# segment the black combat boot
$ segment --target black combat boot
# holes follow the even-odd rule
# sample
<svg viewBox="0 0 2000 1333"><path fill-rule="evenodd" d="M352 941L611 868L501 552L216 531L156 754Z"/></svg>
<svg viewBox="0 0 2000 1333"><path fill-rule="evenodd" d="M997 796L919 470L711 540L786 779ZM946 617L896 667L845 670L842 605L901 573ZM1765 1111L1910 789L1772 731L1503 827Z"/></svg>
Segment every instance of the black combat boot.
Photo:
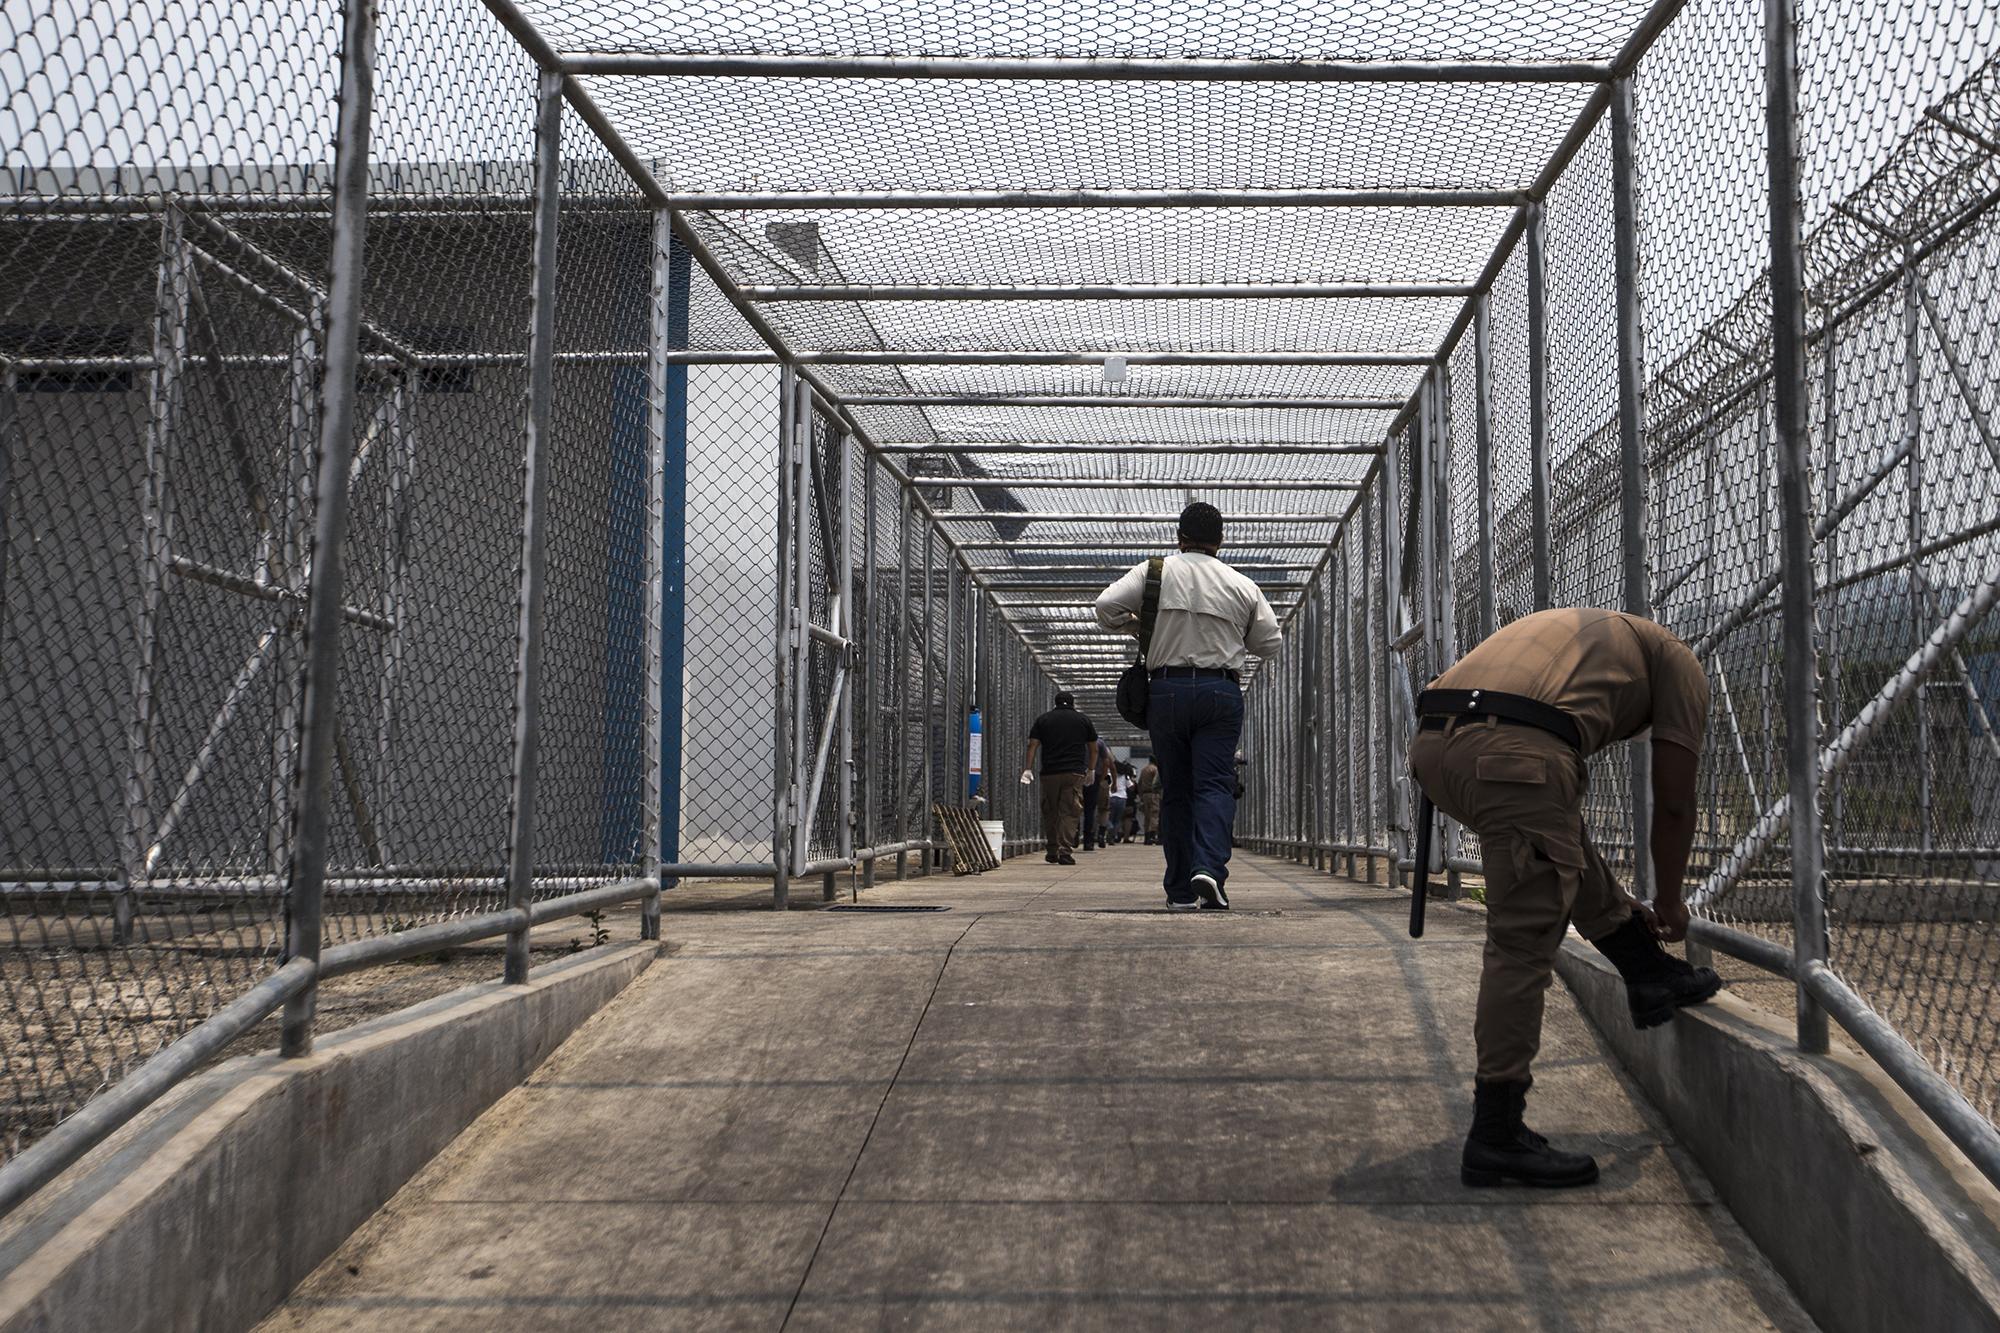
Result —
<svg viewBox="0 0 2000 1333"><path fill-rule="evenodd" d="M1667 1022L1677 1008L1701 1003L1718 993L1723 984L1714 969L1694 966L1668 953L1659 943L1641 914L1635 913L1612 934L1590 942L1614 964L1626 984L1628 1005L1635 1027L1642 1029Z"/></svg>
<svg viewBox="0 0 2000 1333"><path fill-rule="evenodd" d="M1589 1185L1598 1179L1598 1166L1591 1156L1552 1149L1544 1137L1523 1125L1523 1113L1531 1079L1502 1082L1476 1081L1474 1119L1462 1153L1461 1182L1468 1187L1499 1186L1509 1180L1536 1187L1565 1188Z"/></svg>

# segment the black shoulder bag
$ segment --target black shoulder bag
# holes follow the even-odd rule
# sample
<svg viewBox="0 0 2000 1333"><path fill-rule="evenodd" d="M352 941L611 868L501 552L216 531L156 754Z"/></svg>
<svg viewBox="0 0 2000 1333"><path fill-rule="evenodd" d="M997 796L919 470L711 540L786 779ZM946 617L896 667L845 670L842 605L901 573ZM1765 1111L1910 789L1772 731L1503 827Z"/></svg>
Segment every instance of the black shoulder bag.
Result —
<svg viewBox="0 0 2000 1333"><path fill-rule="evenodd" d="M1135 727L1146 728L1150 683L1147 659L1158 611L1164 558L1149 558L1142 602L1139 636L1139 657L1122 673L1117 685L1115 703L1121 717Z"/></svg>

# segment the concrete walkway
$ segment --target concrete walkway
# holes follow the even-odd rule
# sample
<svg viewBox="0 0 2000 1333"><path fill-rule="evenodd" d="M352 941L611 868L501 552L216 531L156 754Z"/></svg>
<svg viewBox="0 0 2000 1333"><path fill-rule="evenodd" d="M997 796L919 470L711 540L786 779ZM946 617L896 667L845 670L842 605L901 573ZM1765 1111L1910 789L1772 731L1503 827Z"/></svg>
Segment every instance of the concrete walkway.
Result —
<svg viewBox="0 0 2000 1333"><path fill-rule="evenodd" d="M941 912L710 913L668 917L672 951L478 1123L331 1259L266 1326L273 1329L803 1328L940 1326L1739 1329L1810 1326L1556 984L1530 1122L1559 1141L1596 1152L1605 1171L1596 1188L1562 1193L1464 1190L1455 1163L1467 1119L1480 918L1439 909L1423 942L1404 935L1405 896L1252 856L1237 861L1233 914L1162 915L1155 848L1125 847L1084 855L1072 870L1025 857L983 877L883 885L872 905L944 904Z"/></svg>

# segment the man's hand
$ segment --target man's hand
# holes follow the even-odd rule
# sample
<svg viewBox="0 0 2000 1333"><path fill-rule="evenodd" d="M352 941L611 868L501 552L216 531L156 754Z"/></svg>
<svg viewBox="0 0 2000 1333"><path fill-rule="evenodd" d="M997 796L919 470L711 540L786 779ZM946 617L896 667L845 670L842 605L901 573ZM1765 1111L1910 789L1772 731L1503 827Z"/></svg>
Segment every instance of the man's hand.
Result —
<svg viewBox="0 0 2000 1333"><path fill-rule="evenodd" d="M1673 943L1685 940L1689 923L1689 914L1684 901L1677 895L1671 898L1658 898L1649 904L1643 903L1639 906L1653 932L1662 942Z"/></svg>

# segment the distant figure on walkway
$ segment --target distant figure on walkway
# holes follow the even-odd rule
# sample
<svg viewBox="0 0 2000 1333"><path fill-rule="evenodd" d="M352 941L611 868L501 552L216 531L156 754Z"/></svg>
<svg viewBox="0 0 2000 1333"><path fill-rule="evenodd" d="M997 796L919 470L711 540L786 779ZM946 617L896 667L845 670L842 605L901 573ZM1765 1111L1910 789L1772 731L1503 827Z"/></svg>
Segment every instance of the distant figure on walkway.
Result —
<svg viewBox="0 0 2000 1333"><path fill-rule="evenodd" d="M1110 781L1107 826L1107 844L1123 841L1130 785L1124 766L1116 765L1113 770Z"/></svg>
<svg viewBox="0 0 2000 1333"><path fill-rule="evenodd" d="M1165 889L1170 910L1228 909L1226 882L1236 801L1233 762L1244 718L1239 676L1249 654L1267 658L1279 650L1283 638L1269 601L1255 583L1216 557L1223 540L1223 517L1213 505L1194 501L1183 511L1178 524L1179 553L1164 560L1149 660L1151 682L1147 721L1162 787L1160 825L1166 852ZM1138 633L1148 565L1143 561L1097 597L1096 618L1108 630Z"/></svg>
<svg viewBox="0 0 2000 1333"><path fill-rule="evenodd" d="M1105 788L1102 782L1105 754L1101 748L1094 752L1090 765L1083 779L1081 818L1081 850L1088 852L1096 849L1100 840L1100 827Z"/></svg>
<svg viewBox="0 0 2000 1333"><path fill-rule="evenodd" d="M1139 772L1136 787L1145 844L1151 845L1159 842L1159 825L1161 801L1161 786L1160 771L1156 762L1150 758Z"/></svg>
<svg viewBox="0 0 2000 1333"><path fill-rule="evenodd" d="M1073 851L1077 848L1085 773L1095 769L1099 748L1097 734L1091 721L1075 709L1073 695L1064 691L1056 695L1054 708L1040 716L1032 725L1024 762L1024 780L1032 780L1038 751L1041 757L1041 810L1048 863L1075 865Z"/></svg>
<svg viewBox="0 0 2000 1333"><path fill-rule="evenodd" d="M1569 924L1611 960L1626 982L1629 1008L1638 1028L1666 1022L1677 1007L1705 1002L1721 988L1718 976L1668 954L1658 942L1684 939L1689 921L1681 886L1694 830L1698 758L1705 738L1710 686L1696 657L1676 636L1648 619L1603 609L1557 609L1524 616L1483 641L1418 696L1419 727L1408 757L1412 773L1438 808L1478 834L1485 879L1487 934L1475 1022L1477 1057L1474 1118L1461 1160L1466 1185L1497 1185L1507 1180L1556 1187L1590 1184L1598 1175L1592 1157L1556 1150L1522 1122L1553 964ZM1651 729L1653 809L1650 843L1658 894L1649 908L1628 896L1591 842L1582 816L1588 756Z"/></svg>

